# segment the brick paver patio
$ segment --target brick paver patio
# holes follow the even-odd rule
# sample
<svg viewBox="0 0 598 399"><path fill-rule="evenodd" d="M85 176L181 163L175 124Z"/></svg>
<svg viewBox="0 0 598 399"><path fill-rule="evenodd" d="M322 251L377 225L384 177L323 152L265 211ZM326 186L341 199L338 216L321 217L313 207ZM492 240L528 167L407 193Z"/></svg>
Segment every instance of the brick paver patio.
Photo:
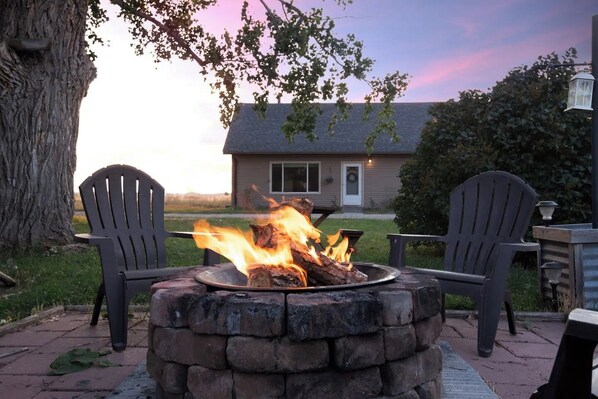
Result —
<svg viewBox="0 0 598 399"><path fill-rule="evenodd" d="M76 311L59 311L41 323L5 333L0 338L0 395L3 399L98 398L106 396L133 372L138 364L145 360L147 345L147 313L137 312L129 324L129 346L124 352L108 354L106 358L119 366L106 368L94 367L80 372L59 376L48 375L50 364L56 357L74 347L81 346L95 350L110 348L110 344L107 320L101 320L96 327L89 326L90 314ZM547 381L565 324L557 321L550 322L530 320L518 322L518 336L511 336L508 332L506 320L501 320L493 355L487 359L477 356L475 320L448 317L440 338L449 343L456 353L474 368L495 392L503 399L528 398L536 388Z"/></svg>

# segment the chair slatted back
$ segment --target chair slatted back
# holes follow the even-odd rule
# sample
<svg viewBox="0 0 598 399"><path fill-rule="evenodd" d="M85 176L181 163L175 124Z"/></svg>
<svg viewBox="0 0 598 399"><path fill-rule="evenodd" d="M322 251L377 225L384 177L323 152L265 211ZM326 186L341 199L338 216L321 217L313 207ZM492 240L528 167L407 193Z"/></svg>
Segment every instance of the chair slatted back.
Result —
<svg viewBox="0 0 598 399"><path fill-rule="evenodd" d="M92 235L111 237L117 243L116 248L119 265L119 270L138 270L158 268L166 266L165 241L167 234L164 225L164 188L157 182L144 172L127 165L112 165L99 170L85 180L79 187L81 197Z"/></svg>
<svg viewBox="0 0 598 399"><path fill-rule="evenodd" d="M449 227L446 239L446 249L444 261L444 270L487 276L491 274L497 248L497 244L522 242L536 205L537 195L533 189L520 178L504 171L493 171L480 174L469 179L451 192L450 201Z"/></svg>

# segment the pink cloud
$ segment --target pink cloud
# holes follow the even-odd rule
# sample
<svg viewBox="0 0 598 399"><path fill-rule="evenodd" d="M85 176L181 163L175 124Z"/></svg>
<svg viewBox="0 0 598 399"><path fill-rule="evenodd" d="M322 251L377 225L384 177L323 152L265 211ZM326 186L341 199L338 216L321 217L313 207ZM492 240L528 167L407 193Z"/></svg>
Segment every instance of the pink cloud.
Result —
<svg viewBox="0 0 598 399"><path fill-rule="evenodd" d="M570 47L577 47L580 61L585 61L584 56L589 54L589 33L582 29L573 27L559 31L546 31L515 43L506 43L476 51L464 53L432 60L422 65L421 70L412 72L413 77L407 92L414 91L428 90L438 87L451 86L455 88L454 95L459 91L470 89L479 89L484 90L503 78L513 68L523 65L531 65L540 55L544 55L554 52L561 54ZM486 82L484 87L474 86L474 82Z"/></svg>

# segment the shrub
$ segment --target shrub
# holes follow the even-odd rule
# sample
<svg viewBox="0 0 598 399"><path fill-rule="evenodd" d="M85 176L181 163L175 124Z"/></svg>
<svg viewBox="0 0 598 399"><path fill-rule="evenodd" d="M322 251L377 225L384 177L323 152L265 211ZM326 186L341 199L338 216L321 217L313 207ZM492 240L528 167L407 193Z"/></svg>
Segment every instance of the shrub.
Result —
<svg viewBox="0 0 598 399"><path fill-rule="evenodd" d="M446 233L448 221L448 204L450 191L473 175L489 170L503 170L520 176L534 188L542 200L555 200L560 206L555 216L557 223L578 223L588 221L591 213L590 183L591 179L591 123L587 113L573 111L565 113L568 83L574 72L573 67L553 67L553 64L572 63L576 55L575 49L569 49L560 61L556 54L540 57L531 67L523 66L515 68L488 93L472 90L461 92L458 101L452 100L434 105L430 110L432 118L423 130L421 140L414 156L400 171L402 186L393 204L396 215L395 221L402 232L434 234ZM535 213L533 223L539 223L539 214Z"/></svg>

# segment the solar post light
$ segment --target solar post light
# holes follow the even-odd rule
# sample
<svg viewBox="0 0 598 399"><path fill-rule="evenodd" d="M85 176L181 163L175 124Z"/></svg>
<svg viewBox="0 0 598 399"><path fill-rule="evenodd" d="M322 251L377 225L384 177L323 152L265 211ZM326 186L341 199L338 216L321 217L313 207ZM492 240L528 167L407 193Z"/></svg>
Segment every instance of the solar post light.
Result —
<svg viewBox="0 0 598 399"><path fill-rule="evenodd" d="M540 212L542 216L542 219L545 225L545 226L549 226L552 220L552 216L555 210L555 209L558 205L556 202L552 201L541 201L537 203L536 207L538 207Z"/></svg>
<svg viewBox="0 0 598 399"><path fill-rule="evenodd" d="M542 270L551 287L552 295L552 307L553 311L558 311L557 289L563 269L567 266L560 262L545 262L541 267Z"/></svg>

